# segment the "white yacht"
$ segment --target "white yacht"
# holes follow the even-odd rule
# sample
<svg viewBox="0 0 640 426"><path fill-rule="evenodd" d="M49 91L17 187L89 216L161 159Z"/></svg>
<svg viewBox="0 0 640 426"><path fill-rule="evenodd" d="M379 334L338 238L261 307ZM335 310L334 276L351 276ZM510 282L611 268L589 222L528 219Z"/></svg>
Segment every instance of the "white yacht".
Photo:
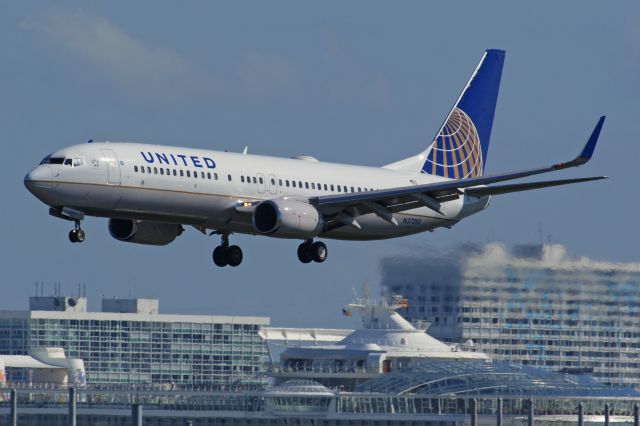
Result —
<svg viewBox="0 0 640 426"><path fill-rule="evenodd" d="M311 379L328 387L349 391L359 384L383 374L436 360L467 361L490 360L486 354L474 351L455 345L449 345L438 340L427 334L428 323L411 324L400 315L396 310L407 307L407 300L399 296L379 302L371 300L366 295L343 308L343 313L348 316L358 314L362 321L362 327L354 331L335 344L287 348L280 356L281 363L273 369L273 376L278 384L291 379Z"/></svg>

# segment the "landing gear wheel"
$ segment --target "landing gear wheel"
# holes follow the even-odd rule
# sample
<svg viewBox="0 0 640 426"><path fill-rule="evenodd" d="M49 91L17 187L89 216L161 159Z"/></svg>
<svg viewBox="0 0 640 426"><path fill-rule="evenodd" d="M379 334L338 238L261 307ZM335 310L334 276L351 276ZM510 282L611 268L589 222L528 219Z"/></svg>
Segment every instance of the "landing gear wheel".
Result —
<svg viewBox="0 0 640 426"><path fill-rule="evenodd" d="M304 242L298 246L297 253L299 260L303 263L310 263L313 259L311 251L311 244L307 242Z"/></svg>
<svg viewBox="0 0 640 426"><path fill-rule="evenodd" d="M317 241L311 245L311 250L310 250L313 260L318 263L322 263L326 260L328 253L327 247L323 242Z"/></svg>
<svg viewBox="0 0 640 426"><path fill-rule="evenodd" d="M236 245L232 245L226 249L226 255L228 260L228 264L232 267L236 267L241 263L243 259L243 255L242 251L240 247Z"/></svg>
<svg viewBox="0 0 640 426"><path fill-rule="evenodd" d="M74 229L69 232L69 240L73 243L80 243L85 241L86 236L84 231L83 230L78 228L79 229Z"/></svg>
<svg viewBox="0 0 640 426"><path fill-rule="evenodd" d="M223 267L230 263L227 255L227 251L225 247L221 245L221 246L216 247L213 252L212 256L214 264L219 267Z"/></svg>
<svg viewBox="0 0 640 426"><path fill-rule="evenodd" d="M75 228L69 232L69 240L73 243L80 243L85 241L85 233L81 228L80 224L80 220L75 220Z"/></svg>

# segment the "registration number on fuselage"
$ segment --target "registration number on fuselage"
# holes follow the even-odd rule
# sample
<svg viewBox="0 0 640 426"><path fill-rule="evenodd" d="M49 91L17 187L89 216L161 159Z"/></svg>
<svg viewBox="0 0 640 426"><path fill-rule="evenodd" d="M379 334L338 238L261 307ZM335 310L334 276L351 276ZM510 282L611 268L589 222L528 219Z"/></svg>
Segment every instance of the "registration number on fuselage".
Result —
<svg viewBox="0 0 640 426"><path fill-rule="evenodd" d="M417 225L421 224L422 219L418 218L410 217L404 217L402 223L408 225Z"/></svg>

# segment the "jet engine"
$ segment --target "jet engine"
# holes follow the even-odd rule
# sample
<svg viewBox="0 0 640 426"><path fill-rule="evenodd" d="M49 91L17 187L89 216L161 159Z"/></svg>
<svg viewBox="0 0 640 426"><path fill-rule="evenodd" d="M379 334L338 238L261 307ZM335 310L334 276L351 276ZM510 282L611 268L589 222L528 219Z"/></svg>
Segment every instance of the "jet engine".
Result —
<svg viewBox="0 0 640 426"><path fill-rule="evenodd" d="M307 203L287 198L279 198L281 199L267 200L260 203L255 207L252 218L253 227L259 233L288 238L299 238L303 239L312 238L318 235L322 230L324 223L321 213L313 206Z"/></svg>
<svg viewBox="0 0 640 426"><path fill-rule="evenodd" d="M112 237L120 241L150 245L166 245L174 241L184 230L181 225L161 222L111 218L108 225L109 231Z"/></svg>

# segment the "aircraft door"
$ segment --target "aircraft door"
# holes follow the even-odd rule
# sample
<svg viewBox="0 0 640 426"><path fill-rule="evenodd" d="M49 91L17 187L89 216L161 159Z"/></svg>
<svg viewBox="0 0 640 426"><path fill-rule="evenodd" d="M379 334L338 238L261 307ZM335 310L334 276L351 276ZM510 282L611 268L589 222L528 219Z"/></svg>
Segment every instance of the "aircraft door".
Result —
<svg viewBox="0 0 640 426"><path fill-rule="evenodd" d="M266 187L265 177L263 174L257 173L257 190L259 194L261 194L265 193Z"/></svg>
<svg viewBox="0 0 640 426"><path fill-rule="evenodd" d="M268 184L269 192L275 196L278 192L277 178L275 175L271 174L269 175L268 176Z"/></svg>
<svg viewBox="0 0 640 426"><path fill-rule="evenodd" d="M114 151L110 149L101 149L102 155L103 153L103 158L106 162L107 166L107 183L114 185L120 185L121 181L121 174L120 165L116 155Z"/></svg>

